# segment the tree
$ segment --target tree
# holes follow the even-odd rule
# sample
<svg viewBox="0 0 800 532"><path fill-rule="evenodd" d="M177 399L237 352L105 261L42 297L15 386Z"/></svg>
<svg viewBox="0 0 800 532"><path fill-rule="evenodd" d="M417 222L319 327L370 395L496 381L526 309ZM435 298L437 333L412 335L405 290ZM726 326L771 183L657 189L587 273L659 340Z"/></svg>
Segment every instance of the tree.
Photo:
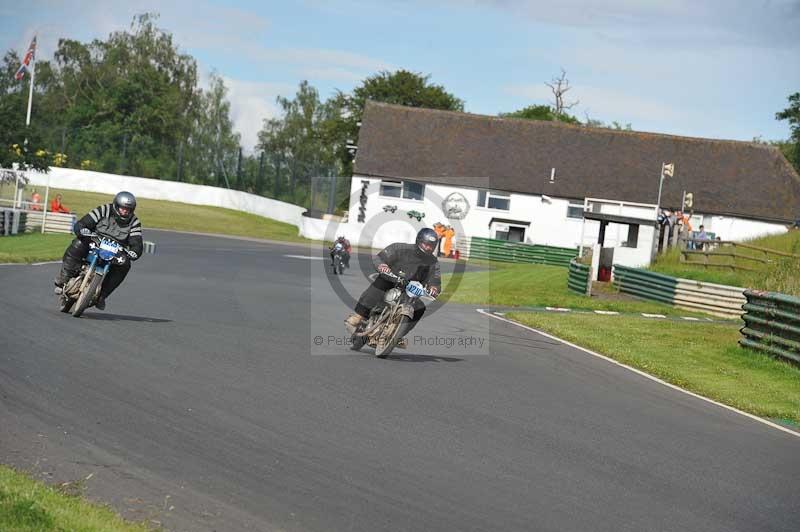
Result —
<svg viewBox="0 0 800 532"><path fill-rule="evenodd" d="M155 26L157 15L145 14L134 18L128 31L113 32L107 39L83 43L68 39L60 39L52 61L38 61L36 67L36 83L31 126L24 129L24 114L16 111L26 96L27 80L17 81L10 74L0 81L0 131L10 131L14 137L27 136L29 140L36 137L50 153L69 151L66 165L152 177L174 177L177 167L175 155L190 132L198 97L196 63L192 57L179 52L170 33ZM19 57L7 54L3 70L17 69ZM5 109L16 110L7 115Z"/></svg>
<svg viewBox="0 0 800 532"><path fill-rule="evenodd" d="M233 123L230 117L230 103L227 99L227 91L223 79L215 72L211 72L208 89L200 92L196 106L187 111L194 121L186 127L190 132L186 141L187 164L186 169L186 181L205 183L229 188L236 169L240 139L240 134L233 132Z"/></svg>
<svg viewBox="0 0 800 532"><path fill-rule="evenodd" d="M788 120L791 131L791 138L789 143L781 147L788 160L792 163L797 171L800 172L800 92L796 92L788 97L790 106L780 112L776 113L776 120Z"/></svg>
<svg viewBox="0 0 800 532"><path fill-rule="evenodd" d="M346 148L346 144L357 141L364 107L367 100L414 107L456 111L464 111L464 101L449 93L443 86L430 83L430 77L404 70L393 72L383 71L367 78L351 94L337 93L337 105L342 111L341 118L335 126L334 136L337 140L336 150L347 174L351 173L352 169L351 157Z"/></svg>
<svg viewBox="0 0 800 532"><path fill-rule="evenodd" d="M326 102L321 101L317 90L306 81L302 81L293 99L279 96L276 100L282 112L282 116L266 120L258 136L259 140L258 147L268 154L274 177L273 186L284 197L298 203L305 203L310 199L312 183L311 178L328 174L335 175L341 171L337 147L337 123L341 117L341 111L335 98Z"/></svg>
<svg viewBox="0 0 800 532"><path fill-rule="evenodd" d="M566 77L566 72L562 67L560 76L552 79L550 83L544 82L551 90L554 96L555 100L552 104L552 111L558 116L562 115L565 111L570 109L579 103L579 101L567 102L564 99L564 95L572 88L569 83L569 81Z"/></svg>
<svg viewBox="0 0 800 532"><path fill-rule="evenodd" d="M573 124L580 124L579 120L575 117L566 113L556 114L551 106L545 105L531 105L522 109L509 113L500 113L499 116L509 118L519 118L532 120L549 121L558 121Z"/></svg>

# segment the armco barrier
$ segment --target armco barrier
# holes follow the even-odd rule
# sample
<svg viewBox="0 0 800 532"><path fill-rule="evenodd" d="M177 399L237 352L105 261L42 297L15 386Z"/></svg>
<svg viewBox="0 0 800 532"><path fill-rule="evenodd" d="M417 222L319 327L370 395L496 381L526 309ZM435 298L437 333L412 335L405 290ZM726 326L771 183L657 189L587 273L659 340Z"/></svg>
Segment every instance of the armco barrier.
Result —
<svg viewBox="0 0 800 532"><path fill-rule="evenodd" d="M539 245L535 245L476 237L472 237L468 239L461 239L469 241L458 248L464 258L475 259L483 259L503 262L544 264L568 267L571 260L577 256L577 248L564 248Z"/></svg>
<svg viewBox="0 0 800 532"><path fill-rule="evenodd" d="M745 323L741 331L743 338L739 340L740 345L755 349L798 362L800 362L800 298L771 292L754 291L748 290L744 292L747 301L744 307L745 313L742 317Z"/></svg>
<svg viewBox="0 0 800 532"><path fill-rule="evenodd" d="M25 228L28 222L26 212L21 210L4 208L0 208L0 236L14 235L25 231Z"/></svg>
<svg viewBox="0 0 800 532"><path fill-rule="evenodd" d="M568 281L568 288L573 291L584 295L591 296L591 282L592 278L590 266L579 263L574 259L569 262Z"/></svg>
<svg viewBox="0 0 800 532"><path fill-rule="evenodd" d="M700 282L688 279L678 278L645 270L614 265L614 282L622 292L641 298L662 302L681 308L709 313L717 316L733 318L739 317L743 312L742 308L746 300L743 294L744 288Z"/></svg>

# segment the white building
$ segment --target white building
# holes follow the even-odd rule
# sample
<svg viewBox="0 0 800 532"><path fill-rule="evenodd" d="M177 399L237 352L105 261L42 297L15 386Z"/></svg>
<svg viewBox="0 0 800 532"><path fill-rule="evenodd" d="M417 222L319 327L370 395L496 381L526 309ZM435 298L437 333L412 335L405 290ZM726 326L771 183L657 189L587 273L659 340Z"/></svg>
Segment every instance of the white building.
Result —
<svg viewBox="0 0 800 532"><path fill-rule="evenodd" d="M595 244L604 224L604 247L615 247L615 262L632 266L648 264L653 243L661 163L674 163L675 174L664 181L661 208L680 209L684 191L694 194L693 226L701 225L725 240L740 240L784 231L800 214L800 178L777 148L745 142L702 139L584 127L559 123L513 119L406 107L368 102L363 115L352 184L349 222L334 229L361 244L379 247L393 241L410 240L418 227L439 222L455 226L457 237L484 237L564 247ZM609 201L595 203L585 214L586 198L602 198ZM424 214L420 221L408 215ZM306 236L321 237L309 229Z"/></svg>

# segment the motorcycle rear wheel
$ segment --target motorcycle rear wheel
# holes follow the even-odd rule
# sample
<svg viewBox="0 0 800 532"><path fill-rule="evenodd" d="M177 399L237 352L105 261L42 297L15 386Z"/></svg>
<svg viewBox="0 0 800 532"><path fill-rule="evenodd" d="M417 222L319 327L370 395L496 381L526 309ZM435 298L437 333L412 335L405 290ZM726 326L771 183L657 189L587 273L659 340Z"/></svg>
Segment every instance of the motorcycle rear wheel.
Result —
<svg viewBox="0 0 800 532"><path fill-rule="evenodd" d="M63 295L59 295L59 311L65 313L70 313L71 309L75 302L75 300L67 296Z"/></svg>

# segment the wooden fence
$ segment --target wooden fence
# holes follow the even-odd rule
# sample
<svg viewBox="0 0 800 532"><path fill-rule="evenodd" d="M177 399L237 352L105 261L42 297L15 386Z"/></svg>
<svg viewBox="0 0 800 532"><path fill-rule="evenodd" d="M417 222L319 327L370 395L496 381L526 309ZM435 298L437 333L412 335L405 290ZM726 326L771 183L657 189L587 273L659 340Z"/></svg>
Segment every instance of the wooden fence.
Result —
<svg viewBox="0 0 800 532"><path fill-rule="evenodd" d="M756 271L780 258L787 258L800 259L800 255L796 255L766 248L732 241L710 240L705 240L689 238L681 238L680 256L680 263L701 266L706 269L710 267L727 268L733 271ZM713 262L709 259L718 257L731 258L729 263ZM737 253L737 249L755 252L749 254ZM690 257L702 257L702 260L691 260ZM694 249L690 249L689 243L693 244Z"/></svg>

